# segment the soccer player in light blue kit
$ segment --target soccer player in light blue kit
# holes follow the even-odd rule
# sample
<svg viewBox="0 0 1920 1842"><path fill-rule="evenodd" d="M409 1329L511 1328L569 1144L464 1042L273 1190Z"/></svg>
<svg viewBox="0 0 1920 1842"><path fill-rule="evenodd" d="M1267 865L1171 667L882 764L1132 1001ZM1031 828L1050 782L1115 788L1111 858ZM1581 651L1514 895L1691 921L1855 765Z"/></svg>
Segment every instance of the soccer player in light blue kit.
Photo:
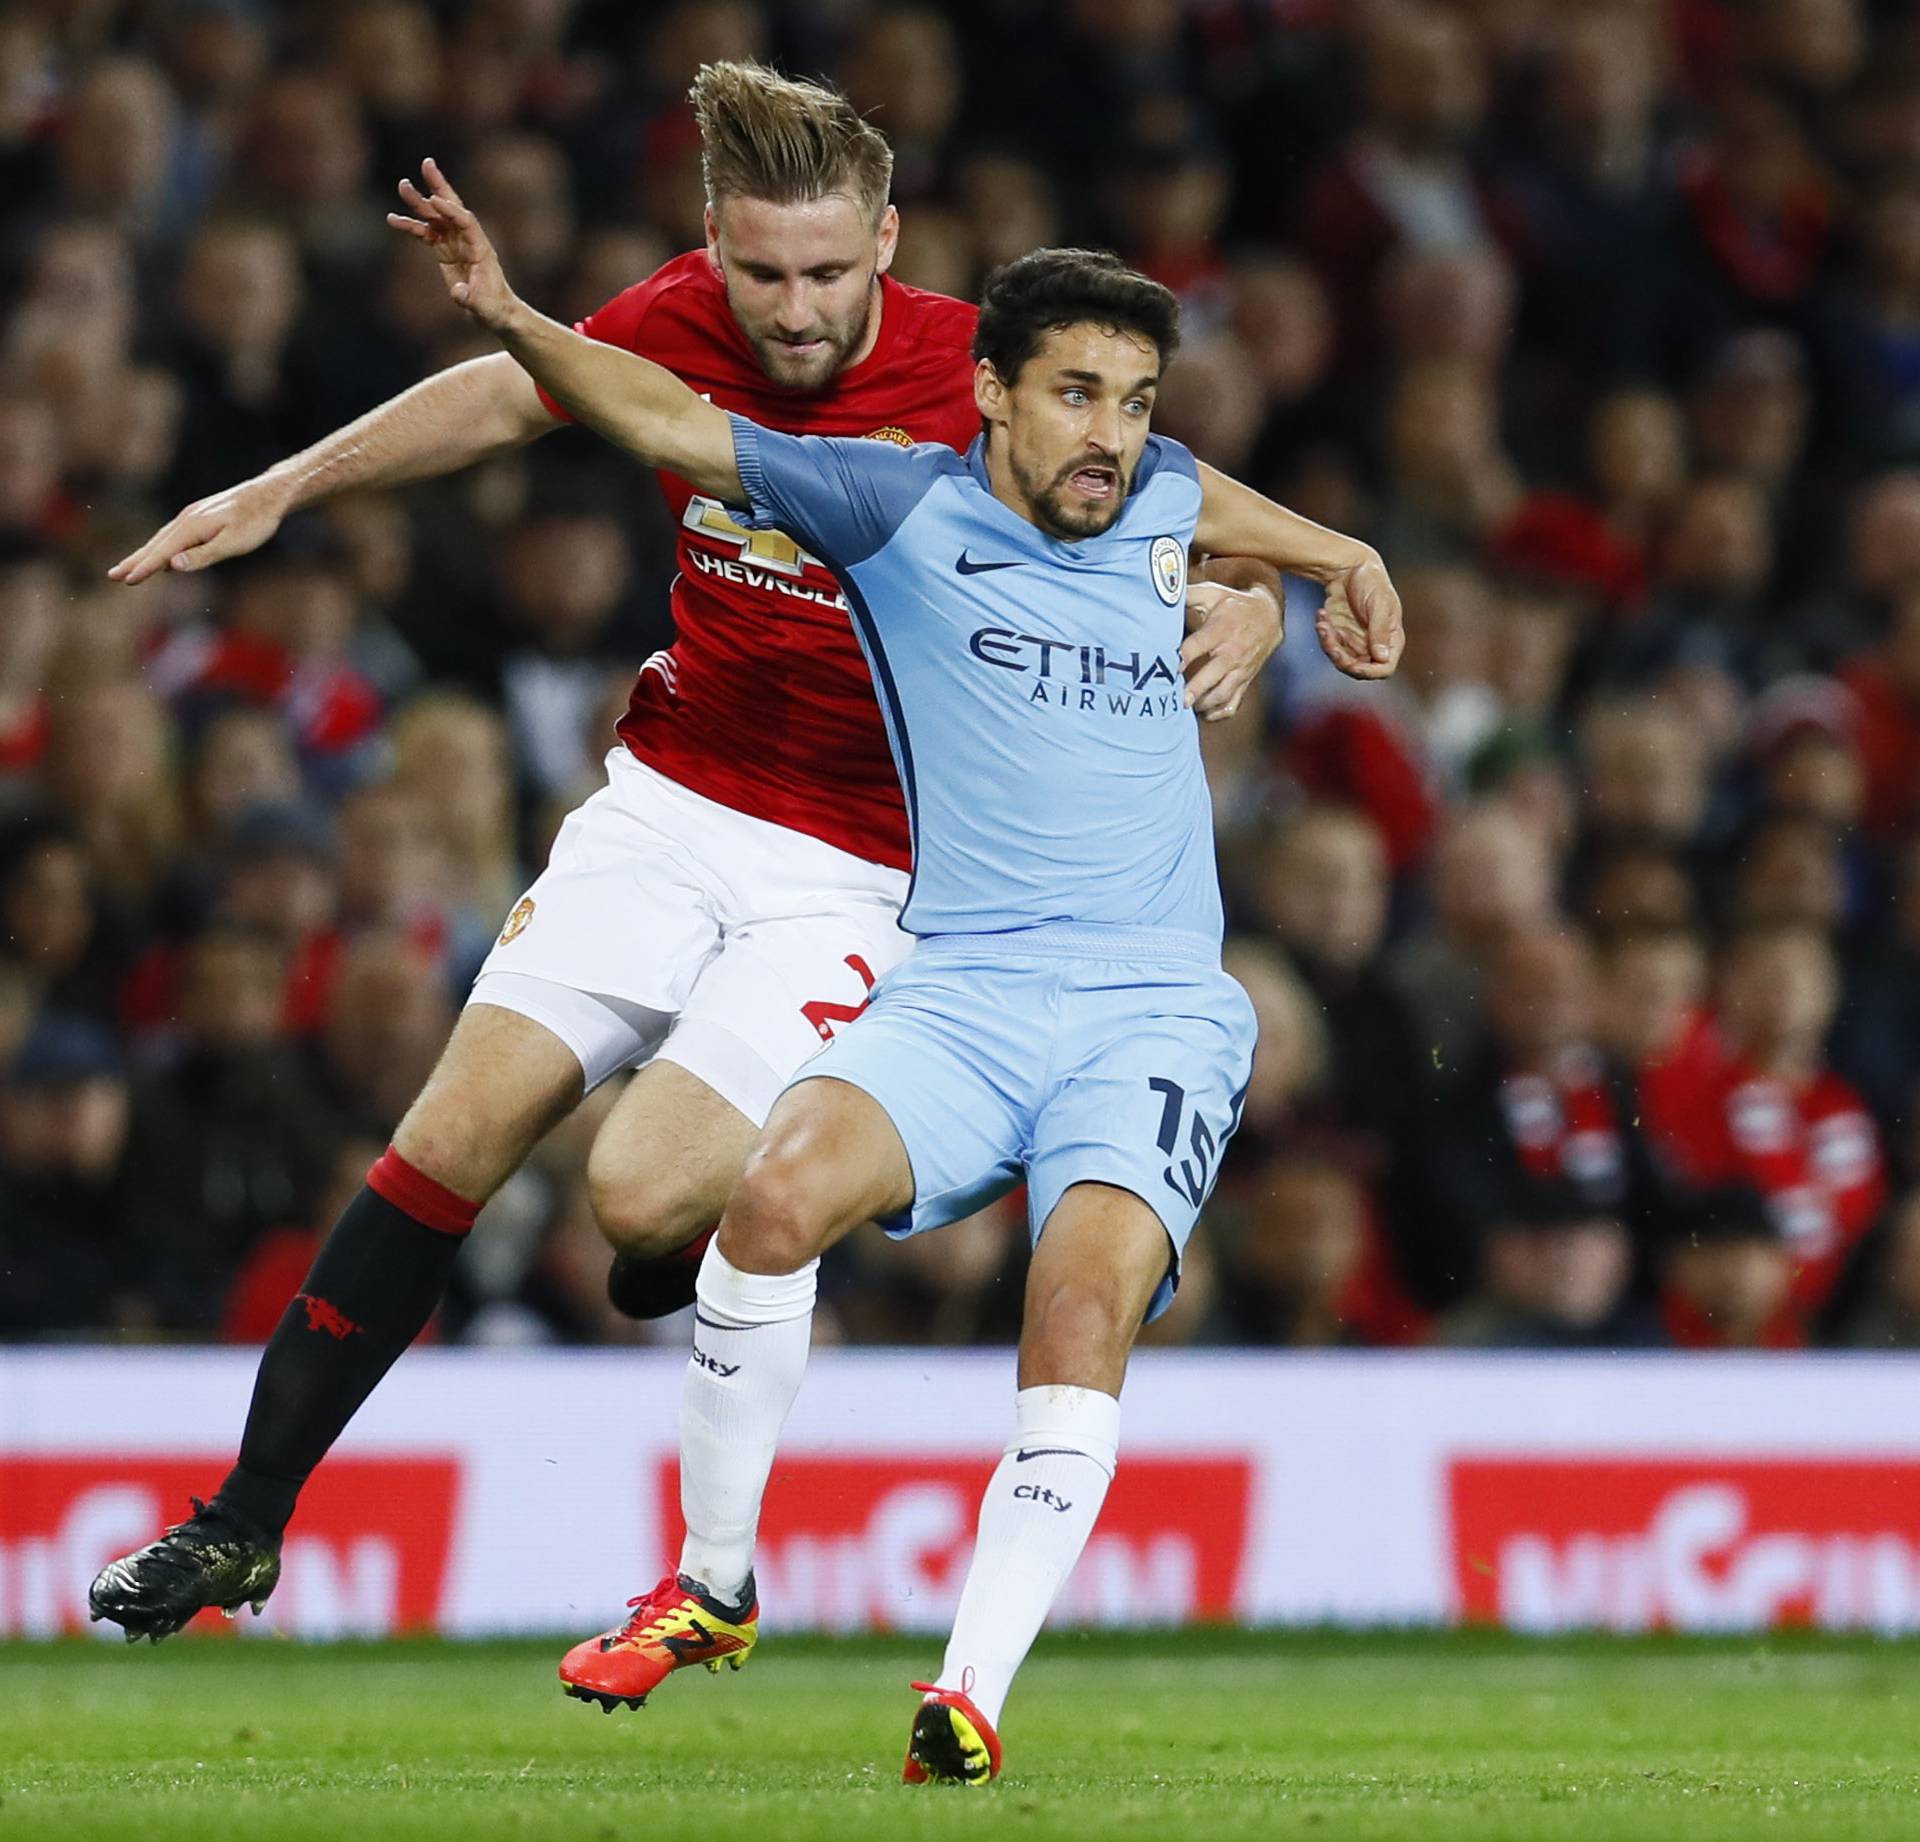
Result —
<svg viewBox="0 0 1920 1842"><path fill-rule="evenodd" d="M1256 557L1327 583L1320 638L1337 665L1359 678L1390 673L1401 649L1399 602L1373 552L1286 512L1148 432L1154 389L1178 336L1174 297L1109 256L1042 250L1003 269L986 288L975 351L983 435L970 451L781 435L711 407L661 368L546 321L513 296L478 225L431 166L426 193L402 187L457 299L579 420L819 555L842 582L886 718L914 830L916 868L902 923L921 943L876 989L867 1012L807 1066L777 1104L702 1266L682 1425L683 1556L621 1629L575 1647L560 1668L570 1692L603 1705L636 1704L675 1667L741 1665L758 1637L751 1548L777 1438L804 1372L819 1254L865 1220L908 1235L964 1217L1025 1178L1034 1244L1020 1351L1016 1433L988 1487L945 1665L915 1713L905 1777L986 1783L1001 1766L996 1724L1010 1683L1090 1533L1117 1460L1120 1382L1137 1328L1172 1299L1182 1250L1237 1122L1256 1037L1251 1004L1218 962L1222 930L1209 796L1178 661L1189 549Z"/></svg>

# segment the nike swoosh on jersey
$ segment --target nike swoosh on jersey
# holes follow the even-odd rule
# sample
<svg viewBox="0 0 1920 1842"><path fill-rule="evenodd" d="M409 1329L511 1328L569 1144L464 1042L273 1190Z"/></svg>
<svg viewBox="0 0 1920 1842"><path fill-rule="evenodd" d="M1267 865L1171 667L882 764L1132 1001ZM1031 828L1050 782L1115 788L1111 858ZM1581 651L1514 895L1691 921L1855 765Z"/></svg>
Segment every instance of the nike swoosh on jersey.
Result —
<svg viewBox="0 0 1920 1842"><path fill-rule="evenodd" d="M970 575L1008 568L1023 566L1024 559L976 562L972 560L964 549L956 561L956 570L963 575Z"/></svg>
<svg viewBox="0 0 1920 1842"><path fill-rule="evenodd" d="M1068 1448L1040 1448L1031 1450L1021 1449L1016 1454L1016 1463L1022 1463L1034 1458L1057 1455L1068 1456L1085 1456L1087 1455Z"/></svg>

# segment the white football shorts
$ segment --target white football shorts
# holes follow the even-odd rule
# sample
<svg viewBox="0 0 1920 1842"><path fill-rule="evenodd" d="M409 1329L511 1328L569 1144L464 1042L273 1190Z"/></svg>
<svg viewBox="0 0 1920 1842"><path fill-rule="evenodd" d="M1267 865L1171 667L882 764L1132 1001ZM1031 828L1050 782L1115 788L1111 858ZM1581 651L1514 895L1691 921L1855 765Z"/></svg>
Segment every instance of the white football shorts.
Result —
<svg viewBox="0 0 1920 1842"><path fill-rule="evenodd" d="M909 882L907 873L859 858L818 839L711 801L655 771L619 745L607 756L609 783L566 817L546 868L514 908L467 1001L498 1006L537 1021L569 1045L580 1061L589 1091L614 1074L660 1056L687 1069L759 1126L796 1070L863 1009L873 984L905 957L913 942L897 925Z"/></svg>

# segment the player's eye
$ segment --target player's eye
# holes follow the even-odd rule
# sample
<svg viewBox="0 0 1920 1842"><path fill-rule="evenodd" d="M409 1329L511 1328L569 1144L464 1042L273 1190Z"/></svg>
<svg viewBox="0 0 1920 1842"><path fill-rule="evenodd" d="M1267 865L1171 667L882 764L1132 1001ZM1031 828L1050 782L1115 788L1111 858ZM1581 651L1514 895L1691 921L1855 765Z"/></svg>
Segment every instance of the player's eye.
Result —
<svg viewBox="0 0 1920 1842"><path fill-rule="evenodd" d="M1128 400L1125 406L1128 414L1137 416L1146 414L1150 407L1148 400L1142 397L1135 397Z"/></svg>
<svg viewBox="0 0 1920 1842"><path fill-rule="evenodd" d="M812 272L812 277L815 281L825 284L830 284L842 278L849 271L843 266L824 269L819 269Z"/></svg>
<svg viewBox="0 0 1920 1842"><path fill-rule="evenodd" d="M1086 391L1078 386L1069 386L1062 393L1063 401L1071 406L1078 407L1084 405L1090 400Z"/></svg>

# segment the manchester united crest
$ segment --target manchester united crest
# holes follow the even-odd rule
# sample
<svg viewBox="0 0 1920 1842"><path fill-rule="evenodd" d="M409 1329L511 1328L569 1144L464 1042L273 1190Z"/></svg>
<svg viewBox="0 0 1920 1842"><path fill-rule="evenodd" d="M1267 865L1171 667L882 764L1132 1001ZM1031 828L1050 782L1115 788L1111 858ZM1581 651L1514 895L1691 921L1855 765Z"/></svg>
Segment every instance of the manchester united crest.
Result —
<svg viewBox="0 0 1920 1842"><path fill-rule="evenodd" d="M1169 606L1177 605L1185 592L1187 578L1187 548L1173 536L1162 536L1154 540L1150 550L1149 567L1155 589L1161 600Z"/></svg>
<svg viewBox="0 0 1920 1842"><path fill-rule="evenodd" d="M524 930L534 915L536 905L532 897L523 897L516 905L509 916L497 943L503 947L514 941Z"/></svg>
<svg viewBox="0 0 1920 1842"><path fill-rule="evenodd" d="M905 429L896 425L886 425L869 432L867 439L887 441L904 448L915 445L913 439Z"/></svg>

